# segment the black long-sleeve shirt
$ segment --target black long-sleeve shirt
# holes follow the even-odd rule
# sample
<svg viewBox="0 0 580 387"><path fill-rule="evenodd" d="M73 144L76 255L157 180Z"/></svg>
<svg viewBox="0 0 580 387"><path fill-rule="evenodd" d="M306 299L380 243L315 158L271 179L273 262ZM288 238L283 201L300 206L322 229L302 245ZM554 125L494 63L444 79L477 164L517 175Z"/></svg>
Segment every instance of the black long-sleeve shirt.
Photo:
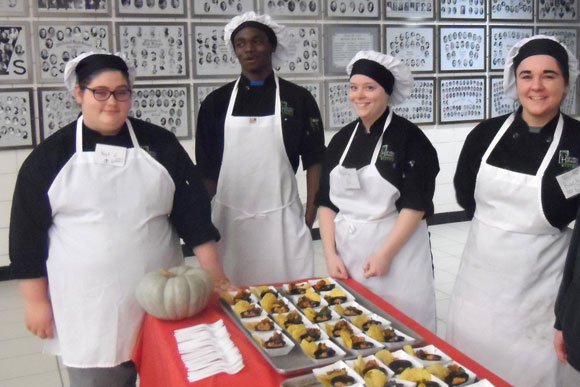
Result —
<svg viewBox="0 0 580 387"><path fill-rule="evenodd" d="M52 212L47 191L62 168L75 153L76 121L56 132L39 145L24 162L18 174L12 206L9 236L9 252L11 263L11 274L13 278L35 278L46 276L46 260L48 256L48 231L52 224ZM140 146L144 149L168 171L175 184L175 190L170 220L179 235L188 246L194 247L209 241L219 239L219 233L211 222L211 212L209 199L201 181L201 176L183 147L172 133L158 126L136 119L130 119ZM83 126L83 151L94 151L97 143L131 148L133 145L126 125L116 136L105 136ZM139 195L139 187L135 187L135 194Z"/></svg>
<svg viewBox="0 0 580 387"><path fill-rule="evenodd" d="M580 203L580 196L566 199L555 177L578 166L580 156L580 122L563 114L564 123L562 135L555 153L551 159L542 179L541 201L546 218L554 227L561 229L565 227L573 220ZM489 156L487 163L496 167L531 175L535 175L546 153L552 142L559 115L544 126L539 133L533 133L521 117L521 107L516 114L514 121L499 141ZM474 215L476 204L474 196L476 179L483 155L507 118L509 114L484 121L475 127L467 137L459 158L454 179L454 184L458 203L463 207L470 218Z"/></svg>
<svg viewBox="0 0 580 387"><path fill-rule="evenodd" d="M392 120L382 139L381 149L386 149L384 157L378 157L375 165L381 176L392 184L400 191L401 195L395 204L399 212L404 208L412 209L425 212L425 218L434 213L433 198L435 187L435 178L439 171L439 167L436 150L424 134L416 125L401 117L393 114ZM350 148L343 163L343 167L359 169L370 164L373 152L383 130L389 109L370 127L370 133L366 133L363 123L359 119L342 128L332 139L326 151L319 191L316 200L317 205L330 208L337 212L341 210L332 203L329 195L330 191L330 173L338 164L353 131L358 123L358 128Z"/></svg>
<svg viewBox="0 0 580 387"><path fill-rule="evenodd" d="M565 264L563 276L555 306L555 313L556 317L555 328L563 332L564 340L568 361L576 370L580 371L580 211L577 212L575 225Z"/></svg>
<svg viewBox="0 0 580 387"><path fill-rule="evenodd" d="M301 158L304 169L322 162L325 147L323 126L319 109L314 98L306 89L280 78L279 78L283 139L288 158L295 172ZM201 105L197 119L196 140L196 161L203 177L217 182L222 161L224 141L224 125L228 106L235 82L230 82L209 94ZM232 112L233 116L265 116L274 114L276 86L273 73L265 80L263 85L252 85L245 76L241 76L238 88L238 92Z"/></svg>

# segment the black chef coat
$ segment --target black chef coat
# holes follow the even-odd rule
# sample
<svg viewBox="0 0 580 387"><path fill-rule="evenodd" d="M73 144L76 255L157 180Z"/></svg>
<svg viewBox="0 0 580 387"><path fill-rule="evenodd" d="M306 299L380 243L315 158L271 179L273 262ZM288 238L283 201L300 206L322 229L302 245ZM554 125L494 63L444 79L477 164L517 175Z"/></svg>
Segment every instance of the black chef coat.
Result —
<svg viewBox="0 0 580 387"><path fill-rule="evenodd" d="M401 195L395 204L399 212L404 208L425 212L425 217L432 215L434 211L433 198L435 187L435 178L439 171L439 167L436 150L421 130L413 123L393 113L391 122L382 139L381 150L386 146L386 151L382 158L380 153L376 163L377 169L381 176L393 185L400 191ZM370 163L374 149L382 133L389 110L388 108L379 119L371 126L370 133L366 133L363 123L360 119L353 122L344 127L332 138L325 155L319 191L316 200L316 205L328 207L339 213L339 209L332 202L329 196L330 188L329 173L337 166L355 127L358 125L357 132L343 163L343 167L360 169Z"/></svg>
<svg viewBox="0 0 580 387"><path fill-rule="evenodd" d="M36 278L46 276L46 260L48 256L48 232L52 222L52 213L48 195L48 190L61 169L75 153L76 120L53 134L41 143L24 162L18 174L12 206L9 235L9 252L11 263L11 274L13 278ZM139 120L131 118L131 122L140 146L159 162L167 170L175 184L174 200L170 220L180 236L188 246L194 247L209 241L219 239L219 234L211 221L211 212L209 199L201 181L199 172L174 134L158 126ZM83 151L94 151L96 143L132 148L132 143L126 124L115 136L105 136L83 125ZM139 187L135 187L134 194L139 196Z"/></svg>
<svg viewBox="0 0 580 387"><path fill-rule="evenodd" d="M279 78L283 139L288 158L296 173L301 157L304 169L322 162L324 151L324 135L320 111L312 95L304 88ZM197 119L196 140L196 162L204 178L217 181L222 162L224 139L224 126L228 105L235 82L230 82L209 94L201 105ZM238 87L238 92L232 113L235 116L265 116L274 114L276 86L273 73L259 86L251 85L249 80L242 74ZM261 144L256 144L257 152Z"/></svg>
<svg viewBox="0 0 580 387"><path fill-rule="evenodd" d="M566 200L555 177L577 166L580 155L580 122L563 114L564 122L563 131L558 147L547 168L542 179L541 202L545 216L551 225L559 229L566 227L574 218L580 202L580 195ZM489 157L487 162L491 165L501 168L526 174L535 175L552 141L559 116L557 116L543 127L539 133L532 133L526 123L521 117L521 106L516 113L514 121L499 141ZM509 116L509 114L487 120L476 126L467 137L460 155L454 179L454 184L458 202L465 210L469 218L473 217L476 206L474 195L476 179L483 155L502 125Z"/></svg>

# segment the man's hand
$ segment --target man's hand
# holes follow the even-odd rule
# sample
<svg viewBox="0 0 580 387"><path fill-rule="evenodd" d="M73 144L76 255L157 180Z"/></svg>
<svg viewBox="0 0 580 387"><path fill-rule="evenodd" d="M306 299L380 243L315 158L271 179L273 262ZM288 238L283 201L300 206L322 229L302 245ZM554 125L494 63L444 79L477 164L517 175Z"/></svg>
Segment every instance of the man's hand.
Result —
<svg viewBox="0 0 580 387"><path fill-rule="evenodd" d="M567 356L565 347L564 342L563 334L562 331L556 330L556 332L554 338L554 345L557 356L560 362L564 364L567 364Z"/></svg>

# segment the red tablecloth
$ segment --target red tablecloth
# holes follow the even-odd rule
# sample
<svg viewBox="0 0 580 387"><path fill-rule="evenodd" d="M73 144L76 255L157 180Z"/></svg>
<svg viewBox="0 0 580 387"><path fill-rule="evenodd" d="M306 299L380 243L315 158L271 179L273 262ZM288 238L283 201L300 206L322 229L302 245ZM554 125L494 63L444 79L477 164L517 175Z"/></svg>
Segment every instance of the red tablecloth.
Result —
<svg viewBox="0 0 580 387"><path fill-rule="evenodd" d="M215 294L206 309L198 315L192 318L179 321L163 321L146 314L132 360L138 365L141 387L152 387L169 386L173 387L186 386L277 386L288 377L277 373L268 363L261 354L222 309ZM243 357L245 367L236 375L221 374L193 383L187 382L187 371L179 355L173 332L175 330L203 323L213 323L219 319L223 320L234 343L239 349ZM411 319L352 279L347 279L344 283L424 338L425 342L436 346L452 358L472 371L481 379L485 378L498 387L510 385Z"/></svg>

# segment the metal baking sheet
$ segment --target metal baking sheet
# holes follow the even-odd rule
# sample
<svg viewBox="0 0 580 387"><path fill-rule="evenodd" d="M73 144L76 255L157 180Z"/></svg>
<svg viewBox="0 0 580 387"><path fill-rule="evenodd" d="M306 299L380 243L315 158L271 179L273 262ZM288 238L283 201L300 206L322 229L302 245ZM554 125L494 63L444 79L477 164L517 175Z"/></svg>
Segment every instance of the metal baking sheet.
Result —
<svg viewBox="0 0 580 387"><path fill-rule="evenodd" d="M308 374L288 379L282 382L280 386L283 387L318 387L323 386L316 378L313 374Z"/></svg>
<svg viewBox="0 0 580 387"><path fill-rule="evenodd" d="M295 343L297 344L287 356L270 357L261 346L256 343L251 334L242 324L241 320L236 316L231 307L227 302L220 298L220 304L226 313L242 331L276 371L284 375L296 375L307 372L315 368L334 363L338 359L335 357L325 360L313 360L303 353L300 347L300 343ZM381 316L391 321L393 327L410 336L416 339L414 345L419 345L423 342L423 338L412 330L402 324L397 320L387 313L362 296L340 280L336 280L338 283L354 296L360 305ZM354 359L358 356L354 352L343 348L347 355L341 359ZM284 293L282 287L278 287L277 291ZM332 340L340 346L333 338Z"/></svg>

